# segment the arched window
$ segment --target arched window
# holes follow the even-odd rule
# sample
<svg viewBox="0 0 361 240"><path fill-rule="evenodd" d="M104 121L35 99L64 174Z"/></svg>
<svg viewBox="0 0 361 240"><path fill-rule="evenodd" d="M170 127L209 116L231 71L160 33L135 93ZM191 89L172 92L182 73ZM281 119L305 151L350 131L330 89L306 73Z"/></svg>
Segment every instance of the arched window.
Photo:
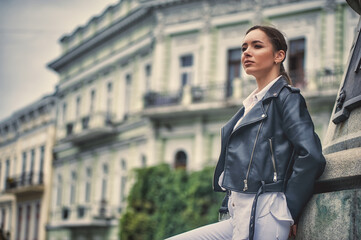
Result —
<svg viewBox="0 0 361 240"><path fill-rule="evenodd" d="M174 167L177 169L186 169L187 165L187 156L185 152L181 150L182 151L178 151L175 156Z"/></svg>

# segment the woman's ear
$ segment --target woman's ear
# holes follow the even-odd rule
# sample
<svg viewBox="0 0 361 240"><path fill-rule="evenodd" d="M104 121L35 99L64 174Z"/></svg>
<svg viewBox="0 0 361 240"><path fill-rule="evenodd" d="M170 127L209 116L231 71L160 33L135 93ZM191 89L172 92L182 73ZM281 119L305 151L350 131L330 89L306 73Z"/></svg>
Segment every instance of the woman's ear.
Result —
<svg viewBox="0 0 361 240"><path fill-rule="evenodd" d="M274 58L274 62L279 63L281 63L285 58L285 52L284 50L280 50L276 52Z"/></svg>

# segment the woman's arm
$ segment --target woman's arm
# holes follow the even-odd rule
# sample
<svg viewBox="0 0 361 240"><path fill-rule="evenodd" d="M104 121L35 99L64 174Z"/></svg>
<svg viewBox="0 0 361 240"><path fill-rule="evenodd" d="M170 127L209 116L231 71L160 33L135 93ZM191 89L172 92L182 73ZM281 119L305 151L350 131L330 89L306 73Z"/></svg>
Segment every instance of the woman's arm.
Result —
<svg viewBox="0 0 361 240"><path fill-rule="evenodd" d="M285 193L288 207L295 222L297 223L302 210L313 194L315 180L323 173L326 162L324 157L322 154L322 148L319 137L317 135L314 131L314 126L311 118L306 106L305 100L301 94L297 92L291 92L285 99L283 103L283 124L286 135L292 144L295 152L294 157L294 161L291 175L287 183Z"/></svg>

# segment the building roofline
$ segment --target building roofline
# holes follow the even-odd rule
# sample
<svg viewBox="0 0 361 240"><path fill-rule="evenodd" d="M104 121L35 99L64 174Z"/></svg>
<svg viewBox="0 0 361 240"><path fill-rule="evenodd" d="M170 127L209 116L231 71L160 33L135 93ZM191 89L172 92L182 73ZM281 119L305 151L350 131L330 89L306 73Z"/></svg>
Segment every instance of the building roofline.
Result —
<svg viewBox="0 0 361 240"><path fill-rule="evenodd" d="M58 72L61 68L65 66L68 62L80 56L85 53L90 49L93 49L101 43L106 40L110 38L128 26L135 21L139 19L148 13L149 9L148 7L139 7L134 9L131 13L127 15L108 27L103 30L99 32L93 37L74 47L66 53L55 60L49 63L47 66L52 69Z"/></svg>
<svg viewBox="0 0 361 240"><path fill-rule="evenodd" d="M9 116L4 118L5 119L0 119L0 126L8 124L9 122L13 122L15 119L19 118L23 115L35 110L40 107L48 104L53 101L56 101L57 97L56 98L55 93L51 93L53 94L49 94L45 95L39 99L15 111Z"/></svg>
<svg viewBox="0 0 361 240"><path fill-rule="evenodd" d="M96 33L95 36L86 40L82 43L75 46L67 52L56 59L49 63L48 63L47 67L57 72L63 67L70 61L80 56L89 50L99 45L99 43L110 38L120 31L129 26L130 24L139 19L149 12L152 8L179 3L180 2L186 2L192 0L141 0L139 6L134 8L130 13L118 20L104 29ZM109 11L120 5L123 1L120 1L116 4L110 6L99 15L94 16L83 26L78 27L71 34L65 35L60 39L60 42L63 42L69 38L73 37L76 32L82 30L86 28L94 21L102 17Z"/></svg>

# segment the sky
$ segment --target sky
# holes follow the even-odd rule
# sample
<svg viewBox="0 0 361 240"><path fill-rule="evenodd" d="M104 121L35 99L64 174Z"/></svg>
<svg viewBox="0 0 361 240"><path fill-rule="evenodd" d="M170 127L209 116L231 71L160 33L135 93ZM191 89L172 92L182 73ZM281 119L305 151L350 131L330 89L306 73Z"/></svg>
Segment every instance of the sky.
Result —
<svg viewBox="0 0 361 240"><path fill-rule="evenodd" d="M30 104L46 95L53 93L58 80L58 75L52 70L47 67L47 64L59 57L61 53L61 49L59 44L59 40L63 35L72 33L77 27L85 25L93 16L99 15L109 6L115 4L121 0L0 0L0 122L10 116L14 112Z"/></svg>

